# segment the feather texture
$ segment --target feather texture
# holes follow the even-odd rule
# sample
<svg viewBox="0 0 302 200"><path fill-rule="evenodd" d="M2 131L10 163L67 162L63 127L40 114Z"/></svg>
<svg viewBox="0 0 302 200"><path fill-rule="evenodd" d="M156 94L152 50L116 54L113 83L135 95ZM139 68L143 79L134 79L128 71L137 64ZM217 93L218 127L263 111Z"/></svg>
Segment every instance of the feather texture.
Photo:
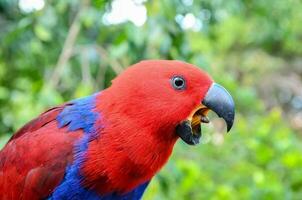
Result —
<svg viewBox="0 0 302 200"><path fill-rule="evenodd" d="M131 199L140 199L148 183L147 182L124 194L113 192L107 194L101 195L92 189L85 187L82 183L85 178L80 171L82 166L85 161L85 155L90 141L95 140L98 136L96 129L100 130L102 126L96 126L95 121L100 119L100 113L94 112L96 96L100 94L96 94L91 96L73 101L64 105L50 109L26 125L15 134L0 154L1 171L0 174L0 185L1 199L13 200L14 199L41 199L46 198L51 200L68 199L106 200ZM21 154L29 159L20 162L19 157ZM31 145L32 149L26 149ZM33 144L28 145L28 141Z"/></svg>
<svg viewBox="0 0 302 200"><path fill-rule="evenodd" d="M213 82L208 75L192 65L177 61L168 61L152 60L138 63L129 68L113 81L113 85L101 92L85 98L75 100L47 111L20 129L0 152L0 197L5 200L24 199L48 199L52 200L65 199L89 199L110 200L114 199L133 200L140 199L149 182L167 161L178 138L174 128L189 115L200 103ZM171 84L171 78L177 75L187 80L185 90L175 90Z"/></svg>
<svg viewBox="0 0 302 200"><path fill-rule="evenodd" d="M31 200L46 198L62 180L64 176L66 166L73 161L73 153L72 151L74 143L82 135L82 131L76 131L70 134L66 134L68 130L65 128L59 129L56 120L56 116L66 105L52 109L51 109L22 128L9 142L0 153L0 189L1 199L7 200L24 199L33 199Z"/></svg>

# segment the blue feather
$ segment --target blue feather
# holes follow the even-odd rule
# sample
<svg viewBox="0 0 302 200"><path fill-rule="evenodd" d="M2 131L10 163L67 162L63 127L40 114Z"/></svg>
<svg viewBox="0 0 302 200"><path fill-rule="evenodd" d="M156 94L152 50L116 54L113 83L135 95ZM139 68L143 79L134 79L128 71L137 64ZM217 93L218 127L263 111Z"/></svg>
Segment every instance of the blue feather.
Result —
<svg viewBox="0 0 302 200"><path fill-rule="evenodd" d="M97 94L90 96L73 101L64 108L62 112L58 115L57 120L59 128L67 126L69 131L75 131L79 129L83 129L84 133L83 137L75 144L74 149L74 154L75 156L74 161L71 165L67 167L64 178L60 185L56 187L54 191L48 198L50 200L80 200L84 199L91 200L138 200L142 198L143 193L148 185L149 181L139 186L130 192L122 195L115 193L100 196L94 191L86 188L81 185L83 178L80 173L79 170L85 160L85 155L90 141L97 137L94 124L101 116L100 114L93 111L95 107L95 99Z"/></svg>

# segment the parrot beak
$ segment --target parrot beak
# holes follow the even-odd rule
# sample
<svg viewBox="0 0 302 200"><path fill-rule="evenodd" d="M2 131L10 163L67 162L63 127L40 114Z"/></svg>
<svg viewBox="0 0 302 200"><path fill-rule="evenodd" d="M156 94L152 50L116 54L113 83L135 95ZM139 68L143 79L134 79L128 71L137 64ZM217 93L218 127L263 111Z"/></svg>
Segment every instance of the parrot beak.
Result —
<svg viewBox="0 0 302 200"><path fill-rule="evenodd" d="M206 116L209 110L211 110L216 113L219 117L223 118L226 123L227 127L227 133L232 128L234 120L235 114L235 109L234 102L231 96L226 89L217 83L213 83L209 89L203 100L202 99L201 104L194 109L186 120L182 121L176 128L176 132L181 139L185 142L190 145L194 145L198 144L201 137L201 123L209 123L209 119Z"/></svg>

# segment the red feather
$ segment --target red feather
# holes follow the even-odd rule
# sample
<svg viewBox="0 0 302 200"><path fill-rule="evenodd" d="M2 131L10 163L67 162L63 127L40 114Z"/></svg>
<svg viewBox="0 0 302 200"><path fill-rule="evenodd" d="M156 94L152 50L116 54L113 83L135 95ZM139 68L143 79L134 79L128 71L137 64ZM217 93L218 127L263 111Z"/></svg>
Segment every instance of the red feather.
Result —
<svg viewBox="0 0 302 200"><path fill-rule="evenodd" d="M73 156L72 158L74 142L82 135L82 130L67 133L67 129L63 128L59 129L57 125L56 118L66 105L62 106L53 108L45 112L38 117L27 124L15 134L0 153L0 192L2 199L37 199L46 198L61 181L63 179L65 170L67 164L72 162Z"/></svg>
<svg viewBox="0 0 302 200"><path fill-rule="evenodd" d="M156 61L143 61L129 68L114 80L112 86L104 91L97 97L96 104L96 112L101 113L102 117L95 123L98 125L103 125L99 139L91 141L87 152L87 160L84 164L83 168L83 172L86 178L84 181L87 186L94 188L101 194L117 191L122 193L126 193L141 184L151 179L160 169L166 162L171 154L175 143L178 137L175 133L175 128L178 123L186 118L194 108L198 106L212 83L213 82L209 76L194 66L189 64L177 61ZM185 77L188 83L185 91L175 91L170 84L170 78L176 75L181 75Z"/></svg>
<svg viewBox="0 0 302 200"><path fill-rule="evenodd" d="M85 160L82 164L80 170L84 185L100 194L113 193L111 192L126 193L151 179L166 162L171 154L174 145L178 137L175 133L175 127L182 121L198 106L213 82L211 78L205 73L192 65L177 61L145 61L132 66L114 80L113 85L96 96L93 112L100 115L93 124L95 132L85 151ZM31 122L19 131L0 153L0 193L4 193L4 199L38 199L47 197L62 180L67 164L72 162L74 142L84 134L82 130L68 132L67 127L58 128L56 117L63 110L64 105L50 110ZM186 79L186 90L175 90L171 85L171 78L178 74ZM74 128L79 128L80 121L74 124L70 123ZM85 119L85 115L80 114L77 119ZM70 121L64 121L63 126Z"/></svg>

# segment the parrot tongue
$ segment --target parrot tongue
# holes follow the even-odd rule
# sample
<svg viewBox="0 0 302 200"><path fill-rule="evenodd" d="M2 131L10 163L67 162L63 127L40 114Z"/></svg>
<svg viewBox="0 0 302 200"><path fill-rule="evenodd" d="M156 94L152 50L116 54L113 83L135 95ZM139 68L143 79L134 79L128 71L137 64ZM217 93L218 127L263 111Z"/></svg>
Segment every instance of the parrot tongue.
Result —
<svg viewBox="0 0 302 200"><path fill-rule="evenodd" d="M206 108L202 108L198 110L194 113L191 121L192 133L198 135L198 134L201 135L201 124L204 123L208 123L210 122L207 116L206 115L208 111L208 109Z"/></svg>
<svg viewBox="0 0 302 200"><path fill-rule="evenodd" d="M202 123L209 123L209 119L206 116L207 112L208 114L209 109L201 105L191 113L191 114L187 119L187 120L182 121L176 128L176 132L180 138L186 142L187 144L194 145L198 144L200 139L202 135L201 126Z"/></svg>

